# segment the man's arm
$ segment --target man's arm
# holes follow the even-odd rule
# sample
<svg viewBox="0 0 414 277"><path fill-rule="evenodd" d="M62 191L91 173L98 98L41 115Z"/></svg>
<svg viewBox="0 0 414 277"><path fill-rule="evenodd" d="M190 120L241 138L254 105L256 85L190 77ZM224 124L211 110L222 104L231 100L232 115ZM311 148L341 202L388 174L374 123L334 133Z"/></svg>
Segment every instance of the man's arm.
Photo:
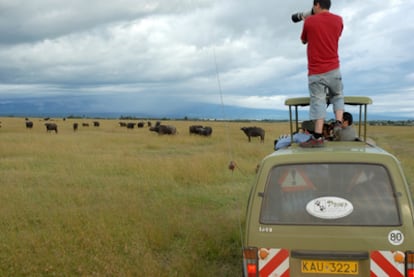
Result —
<svg viewBox="0 0 414 277"><path fill-rule="evenodd" d="M301 37L300 37L303 44L307 44L307 37L305 29L305 25L304 24L303 29L301 35Z"/></svg>

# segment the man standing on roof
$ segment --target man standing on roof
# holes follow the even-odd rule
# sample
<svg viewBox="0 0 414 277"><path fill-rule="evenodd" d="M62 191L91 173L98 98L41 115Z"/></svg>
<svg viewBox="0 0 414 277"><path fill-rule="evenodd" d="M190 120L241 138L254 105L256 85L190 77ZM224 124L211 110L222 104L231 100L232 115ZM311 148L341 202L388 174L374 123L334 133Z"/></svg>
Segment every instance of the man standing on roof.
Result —
<svg viewBox="0 0 414 277"><path fill-rule="evenodd" d="M313 0L313 15L306 17L303 27L301 38L303 44L307 44L308 72L308 83L310 95L310 119L315 121L315 131L313 136L307 141L300 144L303 147L319 147L323 146L324 140L322 134L324 121L326 114L326 98L329 97L329 103L333 105L333 109L336 117L335 129L340 129L342 124L344 105L343 87L338 54L338 44L343 28L343 22L341 17L329 12L331 4L331 0Z"/></svg>

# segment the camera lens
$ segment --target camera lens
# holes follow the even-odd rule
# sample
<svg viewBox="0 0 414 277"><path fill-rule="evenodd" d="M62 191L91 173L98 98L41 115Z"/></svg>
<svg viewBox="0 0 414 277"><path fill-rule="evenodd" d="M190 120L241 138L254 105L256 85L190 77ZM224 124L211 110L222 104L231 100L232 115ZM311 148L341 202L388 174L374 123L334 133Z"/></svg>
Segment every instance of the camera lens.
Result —
<svg viewBox="0 0 414 277"><path fill-rule="evenodd" d="M302 12L301 14L300 12L298 13L292 14L292 17L291 18L294 23L296 23L302 20L303 18Z"/></svg>

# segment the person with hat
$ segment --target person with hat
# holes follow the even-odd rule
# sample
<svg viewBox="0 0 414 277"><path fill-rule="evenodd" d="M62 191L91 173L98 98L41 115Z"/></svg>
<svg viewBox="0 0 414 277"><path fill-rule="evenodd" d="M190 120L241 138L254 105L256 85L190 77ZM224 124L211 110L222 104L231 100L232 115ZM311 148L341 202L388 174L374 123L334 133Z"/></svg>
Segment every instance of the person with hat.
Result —
<svg viewBox="0 0 414 277"><path fill-rule="evenodd" d="M274 150L280 150L278 149L289 147L292 143L302 143L308 141L313 136L315 128L315 124L313 120L302 121L301 127L301 131L295 133L291 136L286 134L282 135L276 140L274 142ZM325 140L333 140L331 124L327 123L323 123L323 136ZM347 132L349 131L344 131Z"/></svg>
<svg viewBox="0 0 414 277"><path fill-rule="evenodd" d="M276 150L290 146L292 142L295 143L301 143L306 141L310 139L311 138L314 131L314 122L310 120L306 121L303 121L301 127L301 131L299 132L294 133L292 137L292 139L290 135L281 135L276 141L275 139L274 148Z"/></svg>

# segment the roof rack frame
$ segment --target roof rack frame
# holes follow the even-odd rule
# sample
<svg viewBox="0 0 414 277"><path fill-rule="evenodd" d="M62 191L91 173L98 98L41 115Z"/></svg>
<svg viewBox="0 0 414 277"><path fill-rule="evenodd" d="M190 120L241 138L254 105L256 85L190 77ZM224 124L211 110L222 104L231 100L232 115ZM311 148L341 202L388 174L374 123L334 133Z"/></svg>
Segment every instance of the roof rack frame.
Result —
<svg viewBox="0 0 414 277"><path fill-rule="evenodd" d="M360 96L344 96L344 104L346 105L359 106L359 118L358 135L361 139L362 130L363 132L363 140L366 141L367 137L367 106L373 103L372 99L368 97ZM285 105L289 106L289 112L290 128L291 138L293 141L293 133L299 131L298 107L310 106L310 97L301 97L299 98L289 98L285 100ZM293 115L292 107L294 107L294 112L295 114L293 119ZM293 126L293 120L295 121L295 126ZM361 129L363 125L363 130Z"/></svg>

